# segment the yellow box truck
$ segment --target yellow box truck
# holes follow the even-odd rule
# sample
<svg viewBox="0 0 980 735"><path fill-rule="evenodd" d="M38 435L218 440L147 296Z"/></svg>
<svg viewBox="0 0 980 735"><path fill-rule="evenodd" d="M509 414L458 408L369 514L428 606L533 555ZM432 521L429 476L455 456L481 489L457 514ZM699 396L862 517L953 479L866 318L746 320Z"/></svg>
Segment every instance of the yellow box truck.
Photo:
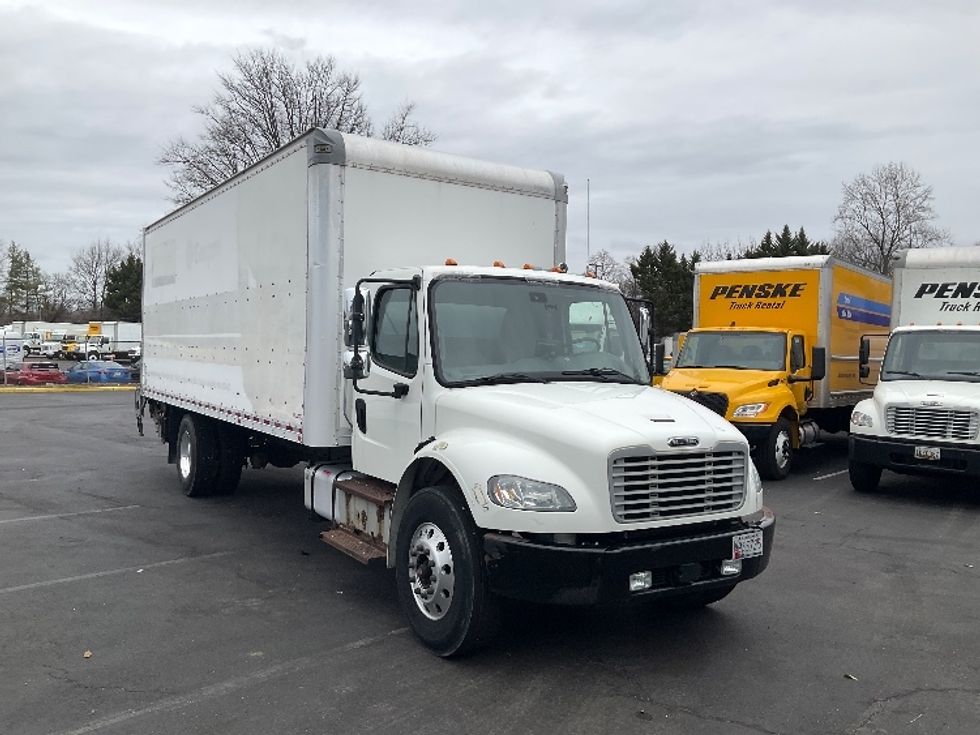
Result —
<svg viewBox="0 0 980 735"><path fill-rule="evenodd" d="M694 283L694 328L690 330L661 387L706 405L736 425L749 439L760 474L767 479L782 479L790 472L794 450L817 439L818 429L833 432L846 430L853 405L870 395L873 386L861 382L859 374L859 350L861 335L888 332L891 307L891 281L886 278L823 254L819 256L752 259L698 263Z"/></svg>

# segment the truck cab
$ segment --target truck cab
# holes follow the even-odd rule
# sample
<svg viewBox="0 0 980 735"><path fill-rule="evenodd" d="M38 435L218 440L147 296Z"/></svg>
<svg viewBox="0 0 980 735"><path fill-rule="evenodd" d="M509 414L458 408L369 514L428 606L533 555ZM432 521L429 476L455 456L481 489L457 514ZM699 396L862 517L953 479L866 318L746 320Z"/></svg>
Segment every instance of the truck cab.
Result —
<svg viewBox="0 0 980 735"><path fill-rule="evenodd" d="M800 426L813 394L812 381L822 379L824 361L817 350L817 359L813 360L813 336L799 331L751 327L717 329L693 329L688 332L680 353L674 361L671 371L661 384L665 389L684 394L707 406L737 425L756 449L756 460L763 477L782 478L790 471L793 449L800 445Z"/></svg>

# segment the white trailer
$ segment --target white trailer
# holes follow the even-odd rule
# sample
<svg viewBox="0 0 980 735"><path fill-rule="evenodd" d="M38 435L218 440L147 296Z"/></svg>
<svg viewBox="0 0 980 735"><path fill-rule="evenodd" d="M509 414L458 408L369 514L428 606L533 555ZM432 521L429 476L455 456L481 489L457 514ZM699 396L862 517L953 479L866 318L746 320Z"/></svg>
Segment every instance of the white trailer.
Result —
<svg viewBox="0 0 980 735"><path fill-rule="evenodd" d="M857 404L851 418L849 466L851 483L858 492L876 490L884 468L898 473L980 478L980 247L903 250L895 261L891 332L873 397ZM861 374L866 378L870 374L869 341L864 339L861 352Z"/></svg>
<svg viewBox="0 0 980 735"><path fill-rule="evenodd" d="M315 129L209 193L145 228L143 362L139 420L147 407L188 496L234 491L246 462L253 467L306 464L305 504L332 525L320 538L363 562L379 558L395 569L400 604L416 636L442 656L460 653L487 640L495 625L497 596L568 604L656 595L695 605L711 603L766 568L775 521L762 504L762 487L741 434L706 408L649 386L650 374L626 303L615 285L564 273L566 189L562 176Z"/></svg>

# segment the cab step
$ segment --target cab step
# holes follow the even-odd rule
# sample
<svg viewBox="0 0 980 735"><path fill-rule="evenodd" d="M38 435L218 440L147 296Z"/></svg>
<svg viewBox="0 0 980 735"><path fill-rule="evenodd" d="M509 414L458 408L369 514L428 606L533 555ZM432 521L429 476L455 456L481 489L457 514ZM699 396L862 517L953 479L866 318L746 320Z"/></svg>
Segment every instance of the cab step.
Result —
<svg viewBox="0 0 980 735"><path fill-rule="evenodd" d="M337 528L327 531L321 532L320 539L325 543L341 551L365 565L376 559L385 559L387 555L383 549L351 531L341 528Z"/></svg>
<svg viewBox="0 0 980 735"><path fill-rule="evenodd" d="M377 505L382 506L393 501L396 487L393 483L389 483L378 479L361 476L355 476L339 480L334 483L336 488L343 491L349 495L357 496Z"/></svg>

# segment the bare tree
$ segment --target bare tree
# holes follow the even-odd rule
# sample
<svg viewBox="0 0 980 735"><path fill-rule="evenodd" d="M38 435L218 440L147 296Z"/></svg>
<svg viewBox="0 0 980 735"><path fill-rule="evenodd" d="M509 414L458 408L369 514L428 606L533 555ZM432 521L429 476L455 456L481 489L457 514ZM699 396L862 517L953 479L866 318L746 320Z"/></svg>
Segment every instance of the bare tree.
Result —
<svg viewBox="0 0 980 735"><path fill-rule="evenodd" d="M234 72L218 74L221 87L209 104L191 108L205 119L205 130L194 143L178 136L165 146L158 160L159 164L171 167L168 183L176 203L184 203L224 181L311 128L319 126L365 135L373 135L373 124L362 96L360 79L356 74L339 70L332 56L317 56L298 69L276 49L255 49L238 53L233 59ZM414 104L406 101L383 127L381 138L413 145L430 145L436 135L413 120Z"/></svg>
<svg viewBox="0 0 980 735"><path fill-rule="evenodd" d="M118 265L124 250L107 239L99 239L88 246L75 252L72 257L72 267L70 273L72 290L78 297L79 305L88 309L92 318L102 318L108 272Z"/></svg>
<svg viewBox="0 0 980 735"><path fill-rule="evenodd" d="M628 263L620 263L608 250L602 249L592 254L585 271L605 280L614 283L628 296L634 296L637 291L633 277Z"/></svg>
<svg viewBox="0 0 980 735"><path fill-rule="evenodd" d="M900 249L936 246L949 243L949 234L934 225L933 189L924 183L919 173L902 163L889 163L877 167L869 174L861 174L852 181L843 185L843 198L835 218L836 232L832 247L833 253L853 263L886 275L892 273L893 255Z"/></svg>

